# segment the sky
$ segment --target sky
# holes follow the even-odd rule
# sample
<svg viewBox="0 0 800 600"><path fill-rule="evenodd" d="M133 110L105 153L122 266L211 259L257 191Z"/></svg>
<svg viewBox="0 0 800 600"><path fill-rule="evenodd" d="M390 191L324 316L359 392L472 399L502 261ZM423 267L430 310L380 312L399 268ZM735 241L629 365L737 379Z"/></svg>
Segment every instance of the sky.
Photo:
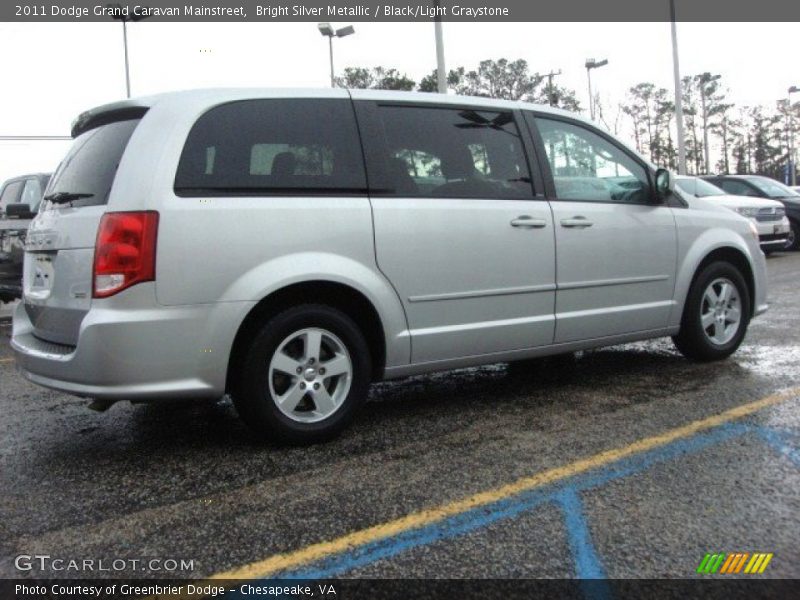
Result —
<svg viewBox="0 0 800 600"><path fill-rule="evenodd" d="M169 23L144 21L128 25L132 96L199 87L327 87L329 83L328 40L320 35L314 23ZM125 97L122 25L118 22L100 23L0 23L0 135L68 135L72 120L85 109ZM669 23L444 23L446 68L461 66L474 70L481 59L526 59L534 72L562 71L556 83L575 89L583 106L589 106L585 65L586 58L608 59L609 65L592 72L593 88L609 107L624 99L627 89L639 82L650 81L672 90L672 55ZM678 32L681 75L690 75L706 71L719 73L732 101L741 106L759 104L774 107L790 85L800 85L791 66L797 64L797 23L678 23ZM432 23L364 23L355 23L356 34L334 41L335 63L338 72L347 66L392 66L418 81L435 67L434 27ZM52 171L68 148L69 141L0 141L0 180L27 172Z"/></svg>

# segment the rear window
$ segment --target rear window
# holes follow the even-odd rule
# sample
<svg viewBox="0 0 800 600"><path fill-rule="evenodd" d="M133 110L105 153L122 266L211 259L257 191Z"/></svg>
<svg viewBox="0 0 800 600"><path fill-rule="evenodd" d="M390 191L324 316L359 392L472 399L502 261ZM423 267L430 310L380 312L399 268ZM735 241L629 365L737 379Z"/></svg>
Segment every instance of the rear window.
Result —
<svg viewBox="0 0 800 600"><path fill-rule="evenodd" d="M206 195L235 195L328 194L360 193L366 191L366 179L354 113L349 100L327 99L269 99L241 101L225 104L212 109L199 118L190 132L180 159L175 182L175 192L183 196Z"/></svg>
<svg viewBox="0 0 800 600"><path fill-rule="evenodd" d="M140 119L131 119L111 123L89 130L75 138L73 145L53 176L47 191L47 195L60 193L79 194L91 194L91 196L72 201L70 205L74 207L98 205L106 204L118 166L128 142Z"/></svg>
<svg viewBox="0 0 800 600"><path fill-rule="evenodd" d="M41 181L37 178L32 178L27 180L26 180L20 201L22 203L28 204L33 212L37 210L43 194L43 189Z"/></svg>

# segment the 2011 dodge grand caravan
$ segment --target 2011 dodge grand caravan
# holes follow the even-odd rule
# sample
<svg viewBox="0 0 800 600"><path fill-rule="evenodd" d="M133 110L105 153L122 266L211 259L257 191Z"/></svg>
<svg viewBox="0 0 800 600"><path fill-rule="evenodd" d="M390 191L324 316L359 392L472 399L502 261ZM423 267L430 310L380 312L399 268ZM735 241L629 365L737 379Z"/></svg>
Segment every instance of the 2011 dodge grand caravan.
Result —
<svg viewBox="0 0 800 600"><path fill-rule="evenodd" d="M550 108L484 98L340 90L214 90L174 93L102 106L80 115L73 127L74 144L48 185L46 204L32 223L26 245L24 297L14 316L12 344L24 375L35 383L102 401L217 397L230 393L241 416L255 430L286 441L307 442L331 437L350 421L374 380L672 335L681 353L698 360L728 357L739 346L751 317L765 310L765 260L750 222L726 209L676 191L669 172L656 169L623 144L580 117Z"/></svg>

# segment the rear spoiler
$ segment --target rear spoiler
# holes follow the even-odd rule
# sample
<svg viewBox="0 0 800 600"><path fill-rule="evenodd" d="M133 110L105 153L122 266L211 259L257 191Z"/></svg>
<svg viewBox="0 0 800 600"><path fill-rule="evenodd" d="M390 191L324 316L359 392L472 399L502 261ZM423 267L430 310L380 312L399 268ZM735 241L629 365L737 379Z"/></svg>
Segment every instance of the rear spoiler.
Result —
<svg viewBox="0 0 800 600"><path fill-rule="evenodd" d="M114 122L132 119L137 119L143 117L150 107L136 101L126 100L124 101L108 104L91 109L80 114L72 124L71 135L74 138L92 129Z"/></svg>

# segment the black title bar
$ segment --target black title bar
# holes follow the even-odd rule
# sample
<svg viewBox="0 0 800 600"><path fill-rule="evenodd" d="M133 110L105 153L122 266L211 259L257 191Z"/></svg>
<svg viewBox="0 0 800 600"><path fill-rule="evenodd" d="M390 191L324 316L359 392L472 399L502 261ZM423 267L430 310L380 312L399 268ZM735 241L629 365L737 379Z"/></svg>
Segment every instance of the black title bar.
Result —
<svg viewBox="0 0 800 600"><path fill-rule="evenodd" d="M437 19L452 22L651 22L671 20L670 0L430 0L422 2L389 0L344 0L339 2L314 0L204 0L197 2L190 0L144 0L140 2L100 2L80 0L60 0L41 2L17 2L4 0L0 5L0 21L15 22L96 22L109 21L113 18L131 20L147 19L177 22L209 22L213 21L242 22L341 21L423 22ZM688 22L777 22L800 21L800 2L783 0L673 0L675 5L676 20Z"/></svg>

